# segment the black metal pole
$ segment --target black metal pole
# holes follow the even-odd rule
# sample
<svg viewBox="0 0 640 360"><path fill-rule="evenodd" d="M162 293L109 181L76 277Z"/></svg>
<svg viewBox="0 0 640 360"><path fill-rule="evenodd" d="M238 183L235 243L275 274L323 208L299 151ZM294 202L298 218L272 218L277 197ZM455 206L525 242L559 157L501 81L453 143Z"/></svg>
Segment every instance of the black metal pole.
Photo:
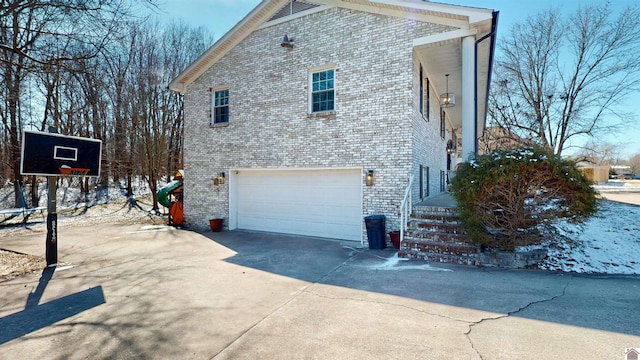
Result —
<svg viewBox="0 0 640 360"><path fill-rule="evenodd" d="M48 187L47 224L46 251L45 249L47 266L50 267L55 267L57 264L57 221L56 204L57 182L57 177L53 176L48 176Z"/></svg>

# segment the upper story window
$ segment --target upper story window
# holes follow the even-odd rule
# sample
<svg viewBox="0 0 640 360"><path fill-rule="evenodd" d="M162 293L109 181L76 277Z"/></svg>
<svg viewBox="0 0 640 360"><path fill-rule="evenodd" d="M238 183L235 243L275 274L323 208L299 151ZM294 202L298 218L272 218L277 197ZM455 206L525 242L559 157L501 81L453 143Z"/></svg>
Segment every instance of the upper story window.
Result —
<svg viewBox="0 0 640 360"><path fill-rule="evenodd" d="M442 139L445 139L446 133L446 114L444 110L442 109L441 108L440 127L440 135Z"/></svg>
<svg viewBox="0 0 640 360"><path fill-rule="evenodd" d="M224 89L212 90L212 110L211 125L222 124L227 124L229 121L229 88Z"/></svg>
<svg viewBox="0 0 640 360"><path fill-rule="evenodd" d="M420 113L424 115L424 80L423 82L424 77L423 73L423 69L422 65L420 65L419 72L419 95Z"/></svg>
<svg viewBox="0 0 640 360"><path fill-rule="evenodd" d="M314 72L311 75L311 113L331 111L335 109L334 102L335 98L334 79L334 69L330 69Z"/></svg>
<svg viewBox="0 0 640 360"><path fill-rule="evenodd" d="M424 111L427 121L429 121L430 113L430 82L428 77L425 78L426 84L426 90L424 95L425 97L425 107L426 107Z"/></svg>
<svg viewBox="0 0 640 360"><path fill-rule="evenodd" d="M420 112L427 121L429 121L430 109L430 83L429 78L425 76L422 65L420 65L419 74L420 80L419 92L420 102L419 100L420 108Z"/></svg>

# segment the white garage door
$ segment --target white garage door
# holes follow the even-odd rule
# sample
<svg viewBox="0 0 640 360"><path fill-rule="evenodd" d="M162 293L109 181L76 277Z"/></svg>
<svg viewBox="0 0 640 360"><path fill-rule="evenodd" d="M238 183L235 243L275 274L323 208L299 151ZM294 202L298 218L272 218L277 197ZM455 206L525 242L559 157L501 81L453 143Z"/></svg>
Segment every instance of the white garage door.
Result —
<svg viewBox="0 0 640 360"><path fill-rule="evenodd" d="M235 175L236 190L237 228L244 229L361 241L363 225L361 187L361 169L346 169L344 170L278 170L240 171Z"/></svg>

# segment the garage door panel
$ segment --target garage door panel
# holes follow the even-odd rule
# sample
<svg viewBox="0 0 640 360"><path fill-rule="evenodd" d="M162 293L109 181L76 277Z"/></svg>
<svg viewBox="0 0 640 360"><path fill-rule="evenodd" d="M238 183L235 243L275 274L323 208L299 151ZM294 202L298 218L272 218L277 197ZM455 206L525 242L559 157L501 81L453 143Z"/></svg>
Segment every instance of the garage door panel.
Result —
<svg viewBox="0 0 640 360"><path fill-rule="evenodd" d="M241 172L237 177L237 212L238 228L243 229L267 231L355 240L360 240L362 235L361 174L360 170L321 170L299 171L265 170Z"/></svg>

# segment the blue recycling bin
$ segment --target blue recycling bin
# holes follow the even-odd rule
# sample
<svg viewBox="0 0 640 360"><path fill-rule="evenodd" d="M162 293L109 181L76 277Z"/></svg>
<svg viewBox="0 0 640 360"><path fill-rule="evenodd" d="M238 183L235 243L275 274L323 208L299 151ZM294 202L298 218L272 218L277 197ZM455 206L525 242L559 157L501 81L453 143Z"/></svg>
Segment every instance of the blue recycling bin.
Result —
<svg viewBox="0 0 640 360"><path fill-rule="evenodd" d="M369 249L373 249L378 250L386 248L385 233L385 223L386 217L383 215L372 215L364 218L366 227L369 246Z"/></svg>

